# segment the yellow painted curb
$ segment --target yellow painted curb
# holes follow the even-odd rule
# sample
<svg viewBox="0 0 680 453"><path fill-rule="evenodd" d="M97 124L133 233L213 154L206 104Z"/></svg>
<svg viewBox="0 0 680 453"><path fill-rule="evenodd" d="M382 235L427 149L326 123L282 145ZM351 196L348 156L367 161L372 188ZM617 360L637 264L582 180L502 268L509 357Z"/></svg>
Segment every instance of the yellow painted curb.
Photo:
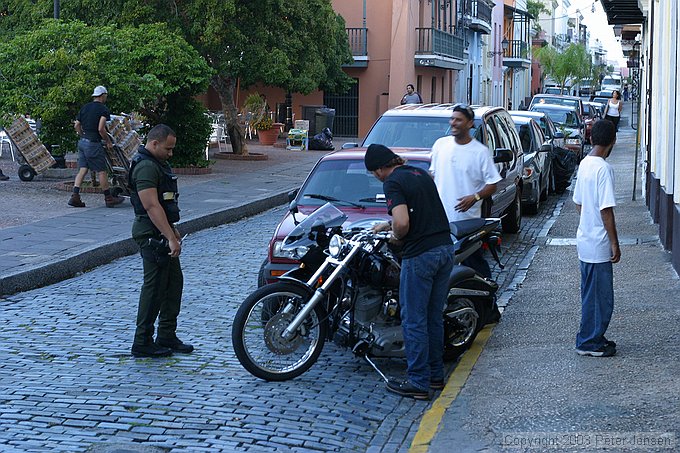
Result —
<svg viewBox="0 0 680 453"><path fill-rule="evenodd" d="M445 412L455 400L468 378L485 345L490 337L495 324L484 327L478 334L470 349L464 353L449 379L445 387L438 398L433 402L432 406L423 416L415 436L409 449L409 453L427 453L431 442L439 428Z"/></svg>

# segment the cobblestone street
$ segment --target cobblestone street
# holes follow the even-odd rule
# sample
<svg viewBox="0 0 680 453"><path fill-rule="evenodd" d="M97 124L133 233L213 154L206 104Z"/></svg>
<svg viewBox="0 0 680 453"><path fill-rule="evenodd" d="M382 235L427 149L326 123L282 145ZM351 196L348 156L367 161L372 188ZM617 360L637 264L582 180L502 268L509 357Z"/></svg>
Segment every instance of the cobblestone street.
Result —
<svg viewBox="0 0 680 453"><path fill-rule="evenodd" d="M328 342L318 362L300 378L282 383L268 383L252 377L240 366L231 349L231 321L242 299L255 288L256 274L272 233L285 208L277 208L254 217L188 236L182 256L185 279L185 290L177 335L196 346L194 354L161 360L135 359L129 355L141 281L141 260L136 256L121 259L62 283L0 299L0 369L3 377L0 387L0 451L84 451L96 444L110 445L134 442L175 450L200 451L269 451L279 447L288 451L359 451L382 452L407 451L427 404L387 393L379 376L358 358ZM502 272L496 266L493 270L504 290L515 286L545 228L566 196L551 196L538 215L524 218L520 235L504 235L502 262L507 266ZM389 374L399 375L405 371L404 361L382 359L378 362ZM499 303L509 297L506 291Z"/></svg>

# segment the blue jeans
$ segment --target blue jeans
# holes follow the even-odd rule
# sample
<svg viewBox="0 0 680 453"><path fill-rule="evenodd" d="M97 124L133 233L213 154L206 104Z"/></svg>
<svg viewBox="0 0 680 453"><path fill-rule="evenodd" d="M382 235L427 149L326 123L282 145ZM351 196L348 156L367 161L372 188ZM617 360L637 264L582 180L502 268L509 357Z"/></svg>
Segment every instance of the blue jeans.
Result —
<svg viewBox="0 0 680 453"><path fill-rule="evenodd" d="M581 290L582 308L580 328L576 338L576 349L594 351L604 346L606 331L610 322L613 311L614 300L613 281L613 268L611 262L597 263L588 263L580 261L581 277Z"/></svg>
<svg viewBox="0 0 680 453"><path fill-rule="evenodd" d="M429 391L430 380L443 380L443 343L444 339L443 312L448 292L448 280L454 264L454 252L452 244L434 248L414 257L403 260L400 278L400 295L401 313L409 380L412 385L420 389Z"/></svg>

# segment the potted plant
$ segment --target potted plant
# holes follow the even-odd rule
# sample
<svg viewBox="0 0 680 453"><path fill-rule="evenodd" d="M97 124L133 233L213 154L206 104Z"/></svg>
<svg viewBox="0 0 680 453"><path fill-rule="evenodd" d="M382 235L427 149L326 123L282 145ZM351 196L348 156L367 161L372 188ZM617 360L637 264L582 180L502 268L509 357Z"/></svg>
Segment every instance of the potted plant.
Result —
<svg viewBox="0 0 680 453"><path fill-rule="evenodd" d="M280 132L280 125L274 123L272 119L268 116L265 116L253 123L253 127L257 132L259 142L263 145L273 145L277 140L278 136Z"/></svg>

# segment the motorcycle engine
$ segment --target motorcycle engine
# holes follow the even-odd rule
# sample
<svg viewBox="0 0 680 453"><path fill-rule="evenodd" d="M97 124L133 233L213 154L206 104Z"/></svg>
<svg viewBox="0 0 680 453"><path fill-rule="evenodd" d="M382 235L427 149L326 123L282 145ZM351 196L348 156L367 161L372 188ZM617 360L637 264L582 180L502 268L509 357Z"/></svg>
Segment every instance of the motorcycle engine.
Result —
<svg viewBox="0 0 680 453"><path fill-rule="evenodd" d="M370 287L364 287L360 288L356 299L354 312L356 321L363 324L372 322L381 313L383 304L383 298L382 293L380 290Z"/></svg>

